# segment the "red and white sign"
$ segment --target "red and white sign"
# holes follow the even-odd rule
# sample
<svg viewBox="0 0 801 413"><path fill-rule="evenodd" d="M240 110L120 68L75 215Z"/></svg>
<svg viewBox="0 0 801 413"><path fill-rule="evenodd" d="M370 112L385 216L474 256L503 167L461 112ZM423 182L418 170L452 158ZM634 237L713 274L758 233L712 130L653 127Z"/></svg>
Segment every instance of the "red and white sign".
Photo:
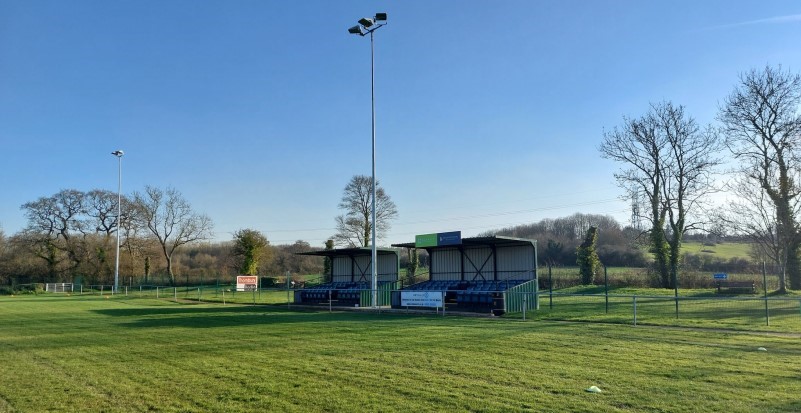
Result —
<svg viewBox="0 0 801 413"><path fill-rule="evenodd" d="M249 276L241 275L237 277L237 282L236 289L238 291L255 291L258 287L258 276Z"/></svg>

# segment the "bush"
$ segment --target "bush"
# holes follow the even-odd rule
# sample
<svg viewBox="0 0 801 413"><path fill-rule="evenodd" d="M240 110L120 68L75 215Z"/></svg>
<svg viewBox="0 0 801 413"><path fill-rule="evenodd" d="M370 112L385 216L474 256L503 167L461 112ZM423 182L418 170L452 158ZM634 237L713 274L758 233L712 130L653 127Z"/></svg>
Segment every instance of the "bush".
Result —
<svg viewBox="0 0 801 413"><path fill-rule="evenodd" d="M681 272L678 276L678 284L680 288L713 288L715 284L714 279L706 273L692 272L687 272Z"/></svg>

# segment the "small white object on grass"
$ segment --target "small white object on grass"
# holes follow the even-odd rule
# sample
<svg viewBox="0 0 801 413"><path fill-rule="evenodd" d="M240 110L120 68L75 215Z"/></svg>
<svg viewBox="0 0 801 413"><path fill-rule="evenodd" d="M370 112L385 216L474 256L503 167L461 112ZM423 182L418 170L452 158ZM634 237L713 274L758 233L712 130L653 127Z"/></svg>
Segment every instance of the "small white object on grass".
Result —
<svg viewBox="0 0 801 413"><path fill-rule="evenodd" d="M758 350L756 351L765 351L766 353L767 349L764 347L760 347L756 349Z"/></svg>
<svg viewBox="0 0 801 413"><path fill-rule="evenodd" d="M587 387L586 391L592 393L600 393L602 392L601 389L596 386L592 386L588 388Z"/></svg>

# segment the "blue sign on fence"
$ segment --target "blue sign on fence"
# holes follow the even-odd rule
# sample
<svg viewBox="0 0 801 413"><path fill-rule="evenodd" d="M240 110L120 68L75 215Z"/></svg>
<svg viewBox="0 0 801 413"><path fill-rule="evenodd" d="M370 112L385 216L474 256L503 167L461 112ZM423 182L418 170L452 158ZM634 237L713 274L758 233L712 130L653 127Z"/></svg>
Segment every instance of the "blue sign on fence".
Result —
<svg viewBox="0 0 801 413"><path fill-rule="evenodd" d="M727 279L728 277L729 276L725 273L718 273L713 275L714 279Z"/></svg>

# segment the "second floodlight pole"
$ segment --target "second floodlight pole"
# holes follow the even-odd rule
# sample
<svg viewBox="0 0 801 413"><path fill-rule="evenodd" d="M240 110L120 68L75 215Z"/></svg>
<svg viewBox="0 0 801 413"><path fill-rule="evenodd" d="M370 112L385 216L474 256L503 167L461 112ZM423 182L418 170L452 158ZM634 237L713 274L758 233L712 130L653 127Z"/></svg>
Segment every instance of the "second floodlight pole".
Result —
<svg viewBox="0 0 801 413"><path fill-rule="evenodd" d="M119 268L120 242L121 220L121 160L124 153L122 150L117 150L111 153L118 158L118 212L116 222L116 245L115 266L115 270L113 291L117 293L119 286Z"/></svg>
<svg viewBox="0 0 801 413"><path fill-rule="evenodd" d="M371 55L371 102L372 124L372 192L371 218L372 222L371 228L372 282L371 291L372 289L372 307L378 307L377 292L378 283L377 280L377 263L376 228L377 224L376 219L376 130L375 99L374 58L374 38L373 31L370 32Z"/></svg>
<svg viewBox="0 0 801 413"><path fill-rule="evenodd" d="M348 29L348 33L364 36L368 33L370 34L371 66L371 102L372 168L371 191L372 196L371 209L371 306L375 308L378 307L378 282L377 267L378 263L376 241L376 228L377 224L376 215L376 128L375 101L374 38L373 32L386 24L387 17L386 13L378 13L372 18L363 18L358 21L359 24Z"/></svg>

